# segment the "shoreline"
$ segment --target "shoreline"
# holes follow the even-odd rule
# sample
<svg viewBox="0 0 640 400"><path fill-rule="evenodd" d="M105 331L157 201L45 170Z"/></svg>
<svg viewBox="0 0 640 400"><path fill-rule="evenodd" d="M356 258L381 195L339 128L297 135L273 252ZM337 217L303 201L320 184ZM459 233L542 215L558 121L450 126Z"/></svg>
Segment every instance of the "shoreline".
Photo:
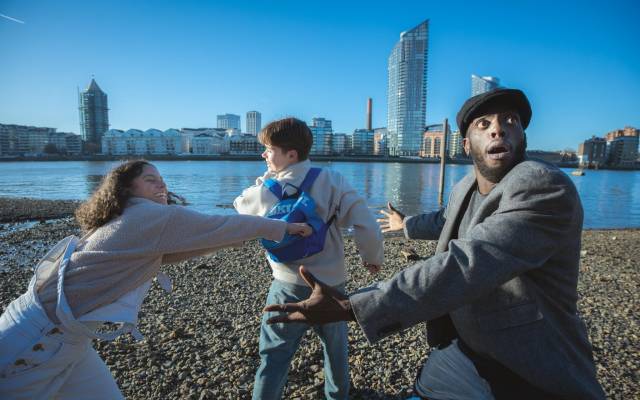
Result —
<svg viewBox="0 0 640 400"><path fill-rule="evenodd" d="M31 222L44 222L63 218L72 217L76 208L83 201L77 200L57 200L39 199L23 197L13 197L0 195L0 232L8 225ZM640 226L636 227L613 227L583 228L583 231L627 231L640 230Z"/></svg>
<svg viewBox="0 0 640 400"><path fill-rule="evenodd" d="M252 240L246 247L225 249L211 255L161 268L173 279L174 291L170 296L153 284L141 310L139 327L146 339L136 344L128 334L112 342L95 342L96 348L106 362L127 399L193 398L198 399L250 399L254 374L259 363L258 340L261 312L271 279L270 271L258 242ZM640 392L640 297L638 273L640 255L640 229L590 230L584 232L579 285L579 310L585 322L593 346L598 376L608 398L627 399ZM349 323L349 344L352 387L350 399L405 399L418 369L428 355L424 326L420 324L370 346L356 324ZM56 241L70 234L78 234L79 230L72 218L66 217L12 232L4 232L0 244L0 280L0 303L3 308L25 291L32 274L31 268ZM345 239L345 258L349 277L347 292L389 277L413 263L402 258L401 250L412 247L423 260L435 252L435 241L411 241L399 236L385 236L385 263L382 273L372 278L362 267L352 238ZM289 383L283 398L315 399L323 397L322 360L321 344L316 335L309 332L304 338L291 366ZM55 201L48 201L47 205L55 207Z"/></svg>
<svg viewBox="0 0 640 400"><path fill-rule="evenodd" d="M48 220L64 218L72 216L78 206L82 202L75 200L47 200L22 197L16 197L0 196L0 224L15 223L35 221L43 222Z"/></svg>
<svg viewBox="0 0 640 400"><path fill-rule="evenodd" d="M68 161L121 161L135 159L145 159L151 161L263 161L261 154L245 154L201 155L188 154L180 155L154 155L150 154L130 155L97 155L44 155L28 157L22 156L6 156L0 157L0 162L40 162L53 161L57 162ZM353 155L349 156L315 155L310 156L313 161L322 162L369 162L392 163L419 163L440 164L440 158L431 158L396 156L363 156ZM447 158L447 165L472 165L472 160L464 158ZM552 162L560 168L579 168L578 161L570 162L564 162ZM607 167L600 169L623 170L640 170L640 167L628 168ZM530 157L538 158L534 152Z"/></svg>
<svg viewBox="0 0 640 400"><path fill-rule="evenodd" d="M0 162L53 162L76 161L123 161L135 159L145 159L149 161L263 161L261 154L250 154L198 155L190 154L174 155L131 154L129 155L57 155L25 156L0 156ZM312 161L325 162L369 162L392 163L415 163L440 164L440 158L407 157L403 156L394 157L386 156L356 156L311 155ZM559 168L572 168L587 171L600 170L623 171L640 171L640 165L628 167L612 166L602 166L597 168L589 167L580 167L578 161L548 161ZM447 165L472 165L472 160L464 158L447 158ZM542 159L534 153L528 156L534 159Z"/></svg>

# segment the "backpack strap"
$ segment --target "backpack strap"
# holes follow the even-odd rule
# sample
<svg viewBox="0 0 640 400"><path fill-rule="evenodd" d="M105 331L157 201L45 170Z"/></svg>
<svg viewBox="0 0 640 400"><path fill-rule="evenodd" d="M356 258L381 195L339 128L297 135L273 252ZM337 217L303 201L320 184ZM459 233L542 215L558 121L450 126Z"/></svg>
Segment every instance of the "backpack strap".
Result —
<svg viewBox="0 0 640 400"><path fill-rule="evenodd" d="M279 183L274 179L271 178L269 179L264 180L263 185L268 189L280 200L282 200L283 196L283 189Z"/></svg>
<svg viewBox="0 0 640 400"><path fill-rule="evenodd" d="M306 192L308 193L311 187L322 170L321 168L310 168L299 188L300 192Z"/></svg>

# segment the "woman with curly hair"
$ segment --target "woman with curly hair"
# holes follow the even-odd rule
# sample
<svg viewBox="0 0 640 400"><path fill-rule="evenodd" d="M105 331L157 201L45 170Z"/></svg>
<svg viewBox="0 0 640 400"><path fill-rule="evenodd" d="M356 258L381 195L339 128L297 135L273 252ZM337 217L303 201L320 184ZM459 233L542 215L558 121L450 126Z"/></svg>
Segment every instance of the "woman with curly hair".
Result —
<svg viewBox="0 0 640 400"><path fill-rule="evenodd" d="M210 253L217 249L247 240L261 237L280 241L286 233L307 236L312 231L306 224L291 224L278 220L242 215L223 216L203 214L173 203L185 201L169 192L158 170L144 159L124 163L110 171L94 194L77 209L76 218L85 234L81 239L71 236L62 240L40 261L26 293L11 303L0 318L0 399L82 398L91 393L91 398L117 399L123 398L108 368L92 346L91 339L111 340L123 333L131 333L137 340L142 337L136 326L139 309L154 277L166 289L170 290L170 280L159 271L161 264L177 262ZM105 333L97 331L105 322L118 324L119 329Z"/></svg>

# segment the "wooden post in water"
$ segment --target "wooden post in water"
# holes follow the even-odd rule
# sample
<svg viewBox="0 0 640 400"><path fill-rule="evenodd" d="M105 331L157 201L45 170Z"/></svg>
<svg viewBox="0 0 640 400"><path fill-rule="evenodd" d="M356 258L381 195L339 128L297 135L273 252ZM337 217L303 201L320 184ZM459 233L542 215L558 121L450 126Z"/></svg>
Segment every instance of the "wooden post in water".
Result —
<svg viewBox="0 0 640 400"><path fill-rule="evenodd" d="M440 159L441 157L440 166L440 176L439 187L438 202L441 207L443 205L444 185L445 177L446 151L447 138L448 134L448 120L446 117L443 124L443 135L441 144L440 149Z"/></svg>

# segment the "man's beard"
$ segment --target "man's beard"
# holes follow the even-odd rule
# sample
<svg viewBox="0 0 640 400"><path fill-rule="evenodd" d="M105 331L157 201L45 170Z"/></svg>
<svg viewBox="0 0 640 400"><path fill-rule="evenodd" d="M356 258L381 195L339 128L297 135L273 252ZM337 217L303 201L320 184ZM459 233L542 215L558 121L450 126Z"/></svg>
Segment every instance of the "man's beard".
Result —
<svg viewBox="0 0 640 400"><path fill-rule="evenodd" d="M506 164L495 166L497 167L490 167L486 162L482 150L476 152L472 147L470 150L470 154L473 161L479 172L484 178L493 183L497 183L501 181L508 172L517 164L524 160L525 156L527 142L525 134L523 140L518 146L514 148L514 156L510 162Z"/></svg>

